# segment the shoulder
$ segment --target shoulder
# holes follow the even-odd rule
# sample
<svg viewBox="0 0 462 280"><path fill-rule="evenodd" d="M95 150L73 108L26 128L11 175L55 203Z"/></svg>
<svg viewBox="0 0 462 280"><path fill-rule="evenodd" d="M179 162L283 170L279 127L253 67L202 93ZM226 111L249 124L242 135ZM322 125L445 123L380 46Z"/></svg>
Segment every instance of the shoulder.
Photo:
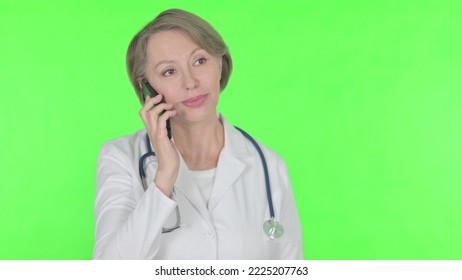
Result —
<svg viewBox="0 0 462 280"><path fill-rule="evenodd" d="M251 131L247 131L245 128L237 126L232 125L223 118L223 122L225 130L225 138L229 141L229 145L233 150L239 154L248 155L255 157L260 158L258 148L262 151L266 161L270 164L271 163L284 164L284 160L277 152L260 142L257 138L253 136Z"/></svg>
<svg viewBox="0 0 462 280"><path fill-rule="evenodd" d="M145 141L145 137L146 133L144 129L129 135L127 135L110 140L102 144L100 151L100 155L109 153L112 154L123 154L128 156L137 154Z"/></svg>
<svg viewBox="0 0 462 280"><path fill-rule="evenodd" d="M265 178L264 175L262 166L266 165L268 172L270 182L271 180L272 191L275 195L278 194L286 193L290 190L289 174L285 160L277 152L263 144L252 136L247 132L243 133L238 129L233 127L233 131L234 137L229 137L236 139L242 143L241 145L245 147L246 152L245 157L241 157L242 161L248 164L251 170L255 170L254 176L261 179ZM261 151L260 155L259 149Z"/></svg>

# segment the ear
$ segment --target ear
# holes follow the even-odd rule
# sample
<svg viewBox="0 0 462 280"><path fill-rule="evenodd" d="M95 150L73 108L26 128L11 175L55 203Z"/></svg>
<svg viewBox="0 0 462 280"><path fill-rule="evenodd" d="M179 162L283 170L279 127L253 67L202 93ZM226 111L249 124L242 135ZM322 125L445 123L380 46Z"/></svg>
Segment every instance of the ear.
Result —
<svg viewBox="0 0 462 280"><path fill-rule="evenodd" d="M222 71L223 63L223 56L219 58L219 66L220 80L221 80Z"/></svg>
<svg viewBox="0 0 462 280"><path fill-rule="evenodd" d="M142 83L144 79L145 78L138 78L136 79L139 89L142 89Z"/></svg>

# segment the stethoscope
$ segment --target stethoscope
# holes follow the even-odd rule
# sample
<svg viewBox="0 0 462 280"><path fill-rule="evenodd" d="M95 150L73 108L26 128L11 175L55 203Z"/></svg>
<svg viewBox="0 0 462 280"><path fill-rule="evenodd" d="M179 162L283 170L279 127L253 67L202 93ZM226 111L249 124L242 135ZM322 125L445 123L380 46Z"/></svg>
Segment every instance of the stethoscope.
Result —
<svg viewBox="0 0 462 280"><path fill-rule="evenodd" d="M282 224L275 218L274 210L271 191L267 163L263 153L259 145L251 136L241 129L237 127L234 127L238 130L253 144L257 151L260 157L262 163L265 179L266 192L267 196L268 204L270 215L270 219L266 220L263 224L263 229L266 234L271 239L280 238L284 232ZM146 159L151 156L156 156L155 152L151 148L149 137L146 133L146 143L147 151L139 160L139 173L142 183L143 188L146 192L147 188L146 179L146 175L144 169L144 164ZM168 233L174 231L180 227L180 213L177 205L175 210L176 214L176 222L174 226L168 228L162 227L162 233Z"/></svg>

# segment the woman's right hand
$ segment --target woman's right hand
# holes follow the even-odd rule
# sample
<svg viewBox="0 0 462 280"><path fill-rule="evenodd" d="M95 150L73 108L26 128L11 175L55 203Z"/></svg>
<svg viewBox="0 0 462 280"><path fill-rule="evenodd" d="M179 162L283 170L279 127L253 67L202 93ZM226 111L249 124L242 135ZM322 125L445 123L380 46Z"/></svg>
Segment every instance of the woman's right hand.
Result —
<svg viewBox="0 0 462 280"><path fill-rule="evenodd" d="M179 165L179 153L173 141L168 138L167 128L167 120L176 114L172 104L162 103L162 95L159 94L152 98L148 96L142 108L139 113L145 126L150 140L156 154L158 166L154 181L156 185L167 197L171 197L174 183L178 175ZM166 111L160 116L159 116L163 110Z"/></svg>

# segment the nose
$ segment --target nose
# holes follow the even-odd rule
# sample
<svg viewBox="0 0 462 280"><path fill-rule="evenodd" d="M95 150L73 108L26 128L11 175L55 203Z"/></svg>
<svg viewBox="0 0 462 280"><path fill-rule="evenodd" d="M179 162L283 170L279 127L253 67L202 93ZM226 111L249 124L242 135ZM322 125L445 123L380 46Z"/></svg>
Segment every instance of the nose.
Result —
<svg viewBox="0 0 462 280"><path fill-rule="evenodd" d="M188 70L184 71L183 80L184 86L187 91L192 90L197 88L199 83L190 69L186 69Z"/></svg>

